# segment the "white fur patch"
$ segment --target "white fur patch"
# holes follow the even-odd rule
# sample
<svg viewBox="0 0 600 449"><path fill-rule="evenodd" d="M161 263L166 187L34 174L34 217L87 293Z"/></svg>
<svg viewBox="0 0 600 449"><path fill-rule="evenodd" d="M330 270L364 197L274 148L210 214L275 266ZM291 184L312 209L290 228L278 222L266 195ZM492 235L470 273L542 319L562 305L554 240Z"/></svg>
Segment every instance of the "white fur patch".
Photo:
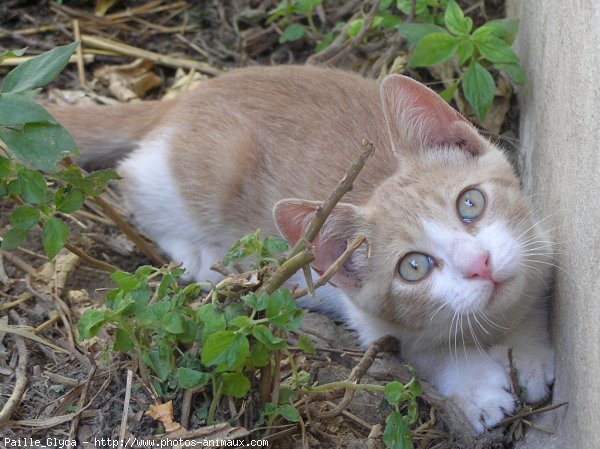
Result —
<svg viewBox="0 0 600 449"><path fill-rule="evenodd" d="M216 262L208 259L203 266L203 254L214 254L209 248L203 248L203 233L186 211L186 207L178 190L170 169L168 158L170 135L165 132L147 141L142 141L137 149L119 165L118 171L123 178L121 182L127 209L133 213L135 221L148 236L154 240L163 251L170 255L173 261L182 263L187 272L187 279L201 281L209 279L209 266L204 266Z"/></svg>

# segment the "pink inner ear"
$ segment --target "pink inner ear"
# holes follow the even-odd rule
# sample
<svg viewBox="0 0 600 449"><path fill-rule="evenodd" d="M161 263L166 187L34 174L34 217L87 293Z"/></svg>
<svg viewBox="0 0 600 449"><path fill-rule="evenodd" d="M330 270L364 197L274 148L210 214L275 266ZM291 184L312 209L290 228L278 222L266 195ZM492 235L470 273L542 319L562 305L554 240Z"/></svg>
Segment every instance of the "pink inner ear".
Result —
<svg viewBox="0 0 600 449"><path fill-rule="evenodd" d="M357 216L354 205L340 203L334 209L314 242L315 259L311 265L321 275L344 251L347 239L351 237L356 226ZM290 199L278 202L274 208L274 218L281 233L293 246L301 237L305 228L313 217L315 212L322 203ZM347 272L345 267L341 267L333 278L333 282L337 285L356 288L360 283L355 274Z"/></svg>
<svg viewBox="0 0 600 449"><path fill-rule="evenodd" d="M291 245L295 245L301 237L307 225L313 217L316 210L319 206L317 203L310 203L292 200L279 202L274 209L274 217L281 234L286 238Z"/></svg>
<svg viewBox="0 0 600 449"><path fill-rule="evenodd" d="M383 82L381 86L381 98L393 147L397 150L417 150L427 145L453 145L477 141L477 131L461 114L446 103L437 93L420 83L408 77L397 75L390 75ZM477 152L473 147L468 151Z"/></svg>

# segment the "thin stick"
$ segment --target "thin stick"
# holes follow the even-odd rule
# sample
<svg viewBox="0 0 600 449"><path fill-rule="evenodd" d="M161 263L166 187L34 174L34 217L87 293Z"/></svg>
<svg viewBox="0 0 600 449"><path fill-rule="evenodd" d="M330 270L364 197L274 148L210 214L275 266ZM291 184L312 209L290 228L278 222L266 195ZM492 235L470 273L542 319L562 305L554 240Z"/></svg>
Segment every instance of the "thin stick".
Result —
<svg viewBox="0 0 600 449"><path fill-rule="evenodd" d="M570 404L567 402L561 402L563 403L554 404L526 412L520 413L509 417L503 420L498 424L494 427L503 427L509 424L518 419L524 418L530 416L547 412L564 406Z"/></svg>
<svg viewBox="0 0 600 449"><path fill-rule="evenodd" d="M213 67L208 64L184 58L177 58L138 48L108 39L98 37L84 34L81 37L82 42L89 46L107 50L114 51L122 55L145 59L153 61L157 63L176 68L195 69L199 72L214 76L221 74L222 71Z"/></svg>
<svg viewBox="0 0 600 449"><path fill-rule="evenodd" d="M292 250L290 254L290 259L305 249L315 239L326 220L334 208L343 196L346 193L351 189L354 181L364 166L368 158L374 153L375 149L374 145L366 140L364 140L361 149L361 153L357 162L350 168L329 197L316 212L310 224Z"/></svg>
<svg viewBox="0 0 600 449"><path fill-rule="evenodd" d="M85 71L82 44L76 47L77 67L78 75L81 86L86 86ZM75 40L81 41L81 36L79 20L74 18L73 23L73 29Z"/></svg>
<svg viewBox="0 0 600 449"><path fill-rule="evenodd" d="M347 247L337 260L329 266L329 267L325 272L314 284L314 290L326 284L333 276L340 267L347 261L357 248L361 246L367 238L364 236L360 236L347 246ZM297 290L293 294L295 300L304 296L309 292L307 288L303 289Z"/></svg>
<svg viewBox="0 0 600 449"><path fill-rule="evenodd" d="M12 394L4 404L0 413L0 427L10 419L15 408L19 404L27 386L28 381L27 374L26 376L29 357L29 351L28 351L23 338L12 333L10 337L14 339L19 359L15 372L16 379ZM19 324L23 324L18 314L11 310L9 313L12 319L16 321Z"/></svg>
<svg viewBox="0 0 600 449"><path fill-rule="evenodd" d="M127 222L120 215L106 200L101 197L96 197L92 199L102 210L104 214L114 222L133 243L137 246L140 251L153 261L160 266L164 265L167 263L154 246L149 243Z"/></svg>
<svg viewBox="0 0 600 449"><path fill-rule="evenodd" d="M127 420L129 409L131 395L132 381L133 373L129 368L127 371L126 386L126 390L122 417L120 430L119 449L123 449L123 442L125 437L125 433L127 429Z"/></svg>
<svg viewBox="0 0 600 449"><path fill-rule="evenodd" d="M70 243L66 243L65 248L78 256L83 260L104 271L111 273L118 271L122 271L121 269L111 264L101 261L86 253Z"/></svg>

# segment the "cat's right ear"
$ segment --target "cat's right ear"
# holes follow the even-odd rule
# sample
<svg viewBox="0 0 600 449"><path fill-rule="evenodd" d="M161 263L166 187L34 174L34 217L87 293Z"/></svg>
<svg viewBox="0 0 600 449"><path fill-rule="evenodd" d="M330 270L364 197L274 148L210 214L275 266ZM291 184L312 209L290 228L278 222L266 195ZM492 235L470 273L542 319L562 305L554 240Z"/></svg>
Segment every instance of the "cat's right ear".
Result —
<svg viewBox="0 0 600 449"><path fill-rule="evenodd" d="M330 265L339 258L346 247L347 241L355 235L357 229L360 225L361 220L358 208L350 204L338 203L329 216L314 242L315 259L311 265L319 274L323 274ZM275 204L273 213L277 226L281 234L293 245L301 238L304 230L322 203L297 199L284 199ZM359 288L362 284L359 273L351 269L348 263L337 270L331 282L341 287L352 288Z"/></svg>
<svg viewBox="0 0 600 449"><path fill-rule="evenodd" d="M484 151L487 142L479 134L473 125L457 111L447 104L437 93L420 83L410 78L399 75L389 75L382 82L380 91L383 108L393 150L399 152L418 152L433 146L458 146L473 154L478 154Z"/></svg>

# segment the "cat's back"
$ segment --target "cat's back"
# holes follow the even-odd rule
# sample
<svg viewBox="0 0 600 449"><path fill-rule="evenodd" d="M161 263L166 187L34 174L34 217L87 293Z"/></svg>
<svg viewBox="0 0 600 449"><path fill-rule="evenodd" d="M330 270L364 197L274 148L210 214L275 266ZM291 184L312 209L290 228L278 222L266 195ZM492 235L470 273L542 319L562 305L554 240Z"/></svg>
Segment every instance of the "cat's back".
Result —
<svg viewBox="0 0 600 449"><path fill-rule="evenodd" d="M172 164L177 172L196 176L200 158L203 169L202 183L227 184L232 188L224 196L232 198L259 191L275 201L284 196L302 196L317 199L325 198L343 174L356 159L362 141L366 139L374 143L378 150L370 169L366 169L355 187L353 195L357 201L364 201L380 181L393 172L397 162L389 150L389 138L381 105L378 82L347 71L320 67L292 66L256 67L239 69L203 83L179 103L179 126L186 131L175 136ZM269 176L269 191L252 179Z"/></svg>

